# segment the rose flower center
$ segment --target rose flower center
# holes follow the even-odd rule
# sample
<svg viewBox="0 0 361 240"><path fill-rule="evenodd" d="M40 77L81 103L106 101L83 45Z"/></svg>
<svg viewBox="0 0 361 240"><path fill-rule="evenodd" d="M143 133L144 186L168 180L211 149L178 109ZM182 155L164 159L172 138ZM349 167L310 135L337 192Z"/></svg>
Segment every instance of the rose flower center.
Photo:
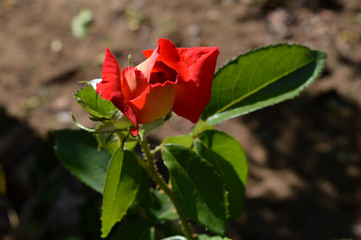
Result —
<svg viewBox="0 0 361 240"><path fill-rule="evenodd" d="M149 84L153 84L160 83L162 84L167 81L175 82L177 80L177 76L179 75L177 71L169 67L165 64L162 62L157 62L153 68L150 77Z"/></svg>

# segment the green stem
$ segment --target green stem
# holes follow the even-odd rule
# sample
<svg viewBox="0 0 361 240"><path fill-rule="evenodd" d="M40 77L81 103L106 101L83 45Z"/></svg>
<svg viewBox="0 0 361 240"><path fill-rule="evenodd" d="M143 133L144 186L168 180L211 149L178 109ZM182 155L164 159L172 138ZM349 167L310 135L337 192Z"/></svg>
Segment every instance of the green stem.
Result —
<svg viewBox="0 0 361 240"><path fill-rule="evenodd" d="M146 163L141 159L137 159L141 161L143 163L140 163L147 171L160 188L166 193L174 205L179 216L180 221L183 229L184 234L187 239L193 239L191 229L188 223L184 213L177 201L173 192L168 186L157 170L154 164L154 159L149 147L148 144L145 139L142 141L139 136L138 140L144 152L147 163Z"/></svg>
<svg viewBox="0 0 361 240"><path fill-rule="evenodd" d="M119 133L120 132L114 132L115 136L117 137L118 143L118 147L123 148L123 147L125 140L126 139L122 139L122 138Z"/></svg>
<svg viewBox="0 0 361 240"><path fill-rule="evenodd" d="M192 131L192 135L194 136L201 132L206 126L206 121L200 120L199 120L195 127L194 127Z"/></svg>
<svg viewBox="0 0 361 240"><path fill-rule="evenodd" d="M161 150L162 145L160 145L158 146L151 151L152 156L154 156L157 152Z"/></svg>

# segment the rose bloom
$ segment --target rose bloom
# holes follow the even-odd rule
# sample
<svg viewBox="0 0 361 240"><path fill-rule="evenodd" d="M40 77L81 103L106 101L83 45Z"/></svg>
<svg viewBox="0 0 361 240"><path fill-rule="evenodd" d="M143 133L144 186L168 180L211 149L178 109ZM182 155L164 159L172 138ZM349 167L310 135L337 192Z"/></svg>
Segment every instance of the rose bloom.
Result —
<svg viewBox="0 0 361 240"><path fill-rule="evenodd" d="M105 49L105 57L102 72L102 81L97 84L96 92L101 95L103 99L110 100L130 121L134 126L132 133L135 137L138 133L138 128L139 124L148 123L163 117L172 111L194 123L198 121L201 114L211 97L211 89L215 68L216 62L219 52L219 47L213 47L176 48L172 42L166 39L159 39L156 49L152 50L147 50L142 52L147 59L136 67L126 67L122 73L117 61L109 49Z"/></svg>

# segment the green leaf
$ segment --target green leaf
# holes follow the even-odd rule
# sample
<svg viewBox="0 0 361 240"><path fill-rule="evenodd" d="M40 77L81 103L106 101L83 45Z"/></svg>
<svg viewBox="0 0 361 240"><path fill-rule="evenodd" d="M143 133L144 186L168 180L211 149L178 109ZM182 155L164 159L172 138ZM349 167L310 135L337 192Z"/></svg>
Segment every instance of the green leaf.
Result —
<svg viewBox="0 0 361 240"><path fill-rule="evenodd" d="M148 174L144 168L140 168L140 175L139 180L140 182L138 191L135 200L138 206L143 209L147 209L150 205L151 199L151 190L149 182Z"/></svg>
<svg viewBox="0 0 361 240"><path fill-rule="evenodd" d="M101 118L109 119L118 111L111 101L105 100L103 100L101 96L96 93L94 89L91 85L89 85L84 88L80 89L74 96L79 104L91 115L95 118L96 118L103 119Z"/></svg>
<svg viewBox="0 0 361 240"><path fill-rule="evenodd" d="M112 133L105 132L103 133L99 133L95 134L96 138L98 142L98 147L101 148L105 149L107 151L111 154L113 154L118 148L121 143L121 142L125 140L124 147L124 149L131 150L133 150L137 144L137 141L132 137L130 137L126 138L126 137L122 132Z"/></svg>
<svg viewBox="0 0 361 240"><path fill-rule="evenodd" d="M146 221L141 219L137 219L135 220L127 221L122 223L118 229L112 235L109 240L129 239L134 240L153 240L154 238L154 230L149 222Z"/></svg>
<svg viewBox="0 0 361 240"><path fill-rule="evenodd" d="M175 136L172 136L164 139L162 143L163 144L167 144L169 143L176 144L188 147L190 148L192 145L193 141L193 137L190 135L179 135Z"/></svg>
<svg viewBox="0 0 361 240"><path fill-rule="evenodd" d="M173 204L167 195L163 192L161 192L157 190L152 191L153 195L151 207L150 206L149 210L154 217L159 221L160 220L167 220L172 221L178 219L178 215Z"/></svg>
<svg viewBox="0 0 361 240"><path fill-rule="evenodd" d="M205 234L202 234L198 236L197 239L198 240L231 240L230 238L217 236L213 236L211 237Z"/></svg>
<svg viewBox="0 0 361 240"><path fill-rule="evenodd" d="M153 131L158 128L162 126L165 122L163 118L161 118L152 122L144 124L141 124L139 130L139 136L143 139L147 136Z"/></svg>
<svg viewBox="0 0 361 240"><path fill-rule="evenodd" d="M115 134L111 133L100 133L95 135L98 142L98 147L105 149L105 150L111 154L114 154L115 152L118 148L120 144L119 145L119 140Z"/></svg>
<svg viewBox="0 0 361 240"><path fill-rule="evenodd" d="M127 210L134 200L138 190L140 182L141 169L137 162L136 157L133 153L127 150L123 151L120 147L114 154L112 158L107 172L105 185L103 194L102 217L101 216L102 224L102 237L106 237L108 235L115 223L120 221L126 213Z"/></svg>
<svg viewBox="0 0 361 240"><path fill-rule="evenodd" d="M239 56L233 59L219 70L215 75L212 87L212 97L201 117L209 125L214 125L228 119L266 107L294 97L303 89L318 77L323 67L326 56L324 52L311 50L307 47L296 45L279 44L258 49Z"/></svg>
<svg viewBox="0 0 361 240"><path fill-rule="evenodd" d="M239 218L242 214L244 209L245 193L245 188L247 180L247 175L248 167L245 153L238 141L225 133L214 130L208 130L201 133L195 141L195 147L199 154L209 162L218 173L220 175L228 193L229 213L232 218Z"/></svg>
<svg viewBox="0 0 361 240"><path fill-rule="evenodd" d="M138 142L133 138L128 138L125 143L124 148L128 150L133 150L136 146Z"/></svg>
<svg viewBox="0 0 361 240"><path fill-rule="evenodd" d="M225 234L226 222L227 202L224 187L220 179L209 163L195 152L188 148L180 145L167 144L162 147L162 155L166 165L169 169L173 190L179 204L187 216L194 221L203 225L210 230L220 235Z"/></svg>
<svg viewBox="0 0 361 240"><path fill-rule="evenodd" d="M68 170L87 185L102 194L104 186L106 171L111 155L105 150L98 149L96 139L92 134L82 130L59 130L61 131L54 131L56 139L54 149L57 157Z"/></svg>

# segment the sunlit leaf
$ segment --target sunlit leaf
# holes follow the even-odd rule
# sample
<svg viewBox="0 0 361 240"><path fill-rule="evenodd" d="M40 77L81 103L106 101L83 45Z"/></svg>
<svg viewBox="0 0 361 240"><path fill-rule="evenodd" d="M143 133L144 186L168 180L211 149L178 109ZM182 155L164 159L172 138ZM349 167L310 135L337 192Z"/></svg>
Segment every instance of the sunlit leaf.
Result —
<svg viewBox="0 0 361 240"><path fill-rule="evenodd" d="M91 115L96 118L103 119L101 118L109 119L112 117L117 110L113 103L107 100L103 100L101 96L97 94L92 86L89 85L84 88L80 89L74 96L80 105Z"/></svg>
<svg viewBox="0 0 361 240"><path fill-rule="evenodd" d="M108 235L115 223L119 222L126 213L127 210L134 200L136 196L140 183L140 179L141 169L137 162L135 154L130 151L119 148L113 155L107 172L105 185L103 194L102 217L101 216L102 224L102 237L106 237Z"/></svg>
<svg viewBox="0 0 361 240"><path fill-rule="evenodd" d="M176 136L172 136L164 139L162 143L163 144L167 144L169 143L181 145L188 147L191 147L193 142L193 137L190 135L178 135Z"/></svg>
<svg viewBox="0 0 361 240"><path fill-rule="evenodd" d="M295 45L279 44L258 49L239 56L233 59L219 70L215 75L212 87L212 98L201 116L202 120L206 121L206 125L213 125L234 117L251 112L258 109L266 107L297 96L299 92L312 82L319 76L324 64L326 53L319 51L315 51L303 46Z"/></svg>

